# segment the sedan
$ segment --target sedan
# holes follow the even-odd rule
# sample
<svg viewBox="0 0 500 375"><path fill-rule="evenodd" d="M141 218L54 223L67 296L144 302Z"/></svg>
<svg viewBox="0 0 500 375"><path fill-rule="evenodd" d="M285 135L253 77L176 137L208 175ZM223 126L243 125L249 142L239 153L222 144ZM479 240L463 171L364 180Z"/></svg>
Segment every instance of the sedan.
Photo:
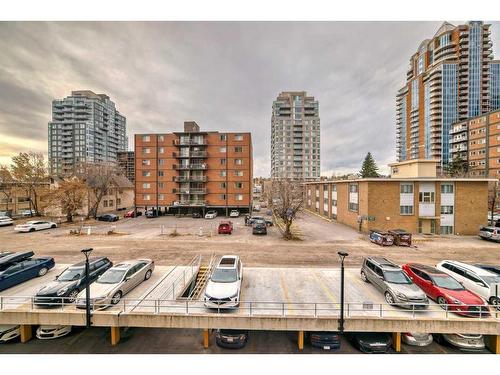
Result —
<svg viewBox="0 0 500 375"><path fill-rule="evenodd" d="M2 216L1 218L0 216L0 226L6 226L13 225L14 222L12 218L6 216Z"/></svg>
<svg viewBox="0 0 500 375"><path fill-rule="evenodd" d="M427 333L405 332L407 333L402 333L402 341L408 345L413 346L419 346L421 347L430 345L433 341L433 337L431 333Z"/></svg>
<svg viewBox="0 0 500 375"><path fill-rule="evenodd" d="M218 234L227 234L231 235L233 230L233 225L231 221L222 221L219 223L218 230Z"/></svg>
<svg viewBox="0 0 500 375"><path fill-rule="evenodd" d="M252 226L252 234L258 234L267 235L267 227L264 221L256 221Z"/></svg>
<svg viewBox="0 0 500 375"><path fill-rule="evenodd" d="M313 332L307 333L311 346L325 350L335 350L340 349L340 335L336 332L326 332L321 331L317 332Z"/></svg>
<svg viewBox="0 0 500 375"><path fill-rule="evenodd" d="M119 218L117 215L113 214L105 214L97 217L98 222L99 221L114 222L119 220Z"/></svg>
<svg viewBox="0 0 500 375"><path fill-rule="evenodd" d="M215 334L216 342L217 346L225 348L235 349L239 349L244 347L248 340L249 335L247 330L222 329L218 329Z"/></svg>
<svg viewBox="0 0 500 375"><path fill-rule="evenodd" d="M124 218L134 218L140 216L142 216L142 212L140 211L131 210L127 212L126 212L124 216Z"/></svg>
<svg viewBox="0 0 500 375"><path fill-rule="evenodd" d="M85 262L81 262L67 268L51 282L42 287L36 294L34 301L36 305L43 306L49 306L58 305L62 303L70 303L74 302L80 291L86 287L87 281L85 274ZM102 274L112 266L112 262L106 257L89 258L89 279L88 284L92 283Z"/></svg>
<svg viewBox="0 0 500 375"><path fill-rule="evenodd" d="M390 334L386 333L376 332L372 333L360 332L356 332L348 335L349 338L356 348L365 353L387 353L392 345L392 339Z"/></svg>
<svg viewBox="0 0 500 375"><path fill-rule="evenodd" d="M240 215L239 211L237 210L231 210L230 213L230 215L228 216L233 217L239 217Z"/></svg>
<svg viewBox="0 0 500 375"><path fill-rule="evenodd" d="M4 343L11 340L15 339L15 338L20 336L20 326L18 325L0 325L0 343Z"/></svg>
<svg viewBox="0 0 500 375"><path fill-rule="evenodd" d="M59 338L68 335L71 331L73 326L67 325L42 325L38 327L36 333L36 337L42 340Z"/></svg>
<svg viewBox="0 0 500 375"><path fill-rule="evenodd" d="M412 280L417 285L425 292L427 296L435 301L448 311L452 311L460 315L476 317L489 317L489 311L488 306L483 298L472 292L465 289L457 280L445 273L433 267L413 263L409 263L402 267L405 272Z"/></svg>
<svg viewBox="0 0 500 375"><path fill-rule="evenodd" d="M213 218L217 217L217 212L214 210L209 210L205 215L205 219L215 219Z"/></svg>
<svg viewBox="0 0 500 375"><path fill-rule="evenodd" d="M1 258L0 259L0 290L4 290L19 284L36 277L44 276L49 270L55 266L54 260L52 257L32 258L33 252L27 252L25 253L14 253Z"/></svg>
<svg viewBox="0 0 500 375"><path fill-rule="evenodd" d="M144 281L150 278L154 269L154 261L147 259L139 259L119 263L109 269L96 280L90 287L90 303L92 308L104 308L110 305L118 303L122 297L132 290ZM86 308L86 291L84 290L77 296L77 303L76 307L82 309Z"/></svg>
<svg viewBox="0 0 500 375"><path fill-rule="evenodd" d="M484 337L479 334L435 334L435 339L438 343L443 344L448 344L457 348L461 350L468 351L476 351L484 349L485 347Z"/></svg>
<svg viewBox="0 0 500 375"><path fill-rule="evenodd" d="M51 229L57 228L57 224L53 222L47 221L29 221L24 224L20 224L15 226L14 230L18 232L32 232L40 230Z"/></svg>

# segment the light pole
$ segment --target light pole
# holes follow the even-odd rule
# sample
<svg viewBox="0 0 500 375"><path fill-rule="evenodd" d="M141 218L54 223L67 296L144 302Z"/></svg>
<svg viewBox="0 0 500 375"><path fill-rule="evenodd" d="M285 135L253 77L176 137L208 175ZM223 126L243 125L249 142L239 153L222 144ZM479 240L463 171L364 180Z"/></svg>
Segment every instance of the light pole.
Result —
<svg viewBox="0 0 500 375"><path fill-rule="evenodd" d="M341 262L341 289L340 293L341 303L341 309L339 325L339 330L340 334L343 334L344 330L344 261L345 257L349 255L348 253L344 252L338 252Z"/></svg>
<svg viewBox="0 0 500 375"><path fill-rule="evenodd" d="M86 249L82 249L81 252L85 255L86 259L85 268L86 298L86 328L90 328L91 324L90 302L90 296L89 263L89 256L90 254L93 250L93 248L88 248Z"/></svg>

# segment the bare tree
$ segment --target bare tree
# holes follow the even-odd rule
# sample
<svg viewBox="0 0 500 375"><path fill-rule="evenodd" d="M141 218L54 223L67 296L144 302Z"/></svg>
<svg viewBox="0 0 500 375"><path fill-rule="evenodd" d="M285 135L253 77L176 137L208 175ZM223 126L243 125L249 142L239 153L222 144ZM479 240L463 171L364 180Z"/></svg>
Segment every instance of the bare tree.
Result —
<svg viewBox="0 0 500 375"><path fill-rule="evenodd" d="M87 193L87 187L83 180L77 177L75 177L61 181L56 189L51 192L49 198L51 205L59 208L66 217L68 222L72 222L78 210L82 209Z"/></svg>
<svg viewBox="0 0 500 375"><path fill-rule="evenodd" d="M48 178L46 165L43 154L29 151L28 153L22 152L18 155L12 157L12 164L10 168L10 172L14 180L20 184L25 190L30 200L30 208L39 216L39 198L47 189L47 178Z"/></svg>
<svg viewBox="0 0 500 375"><path fill-rule="evenodd" d="M490 185L488 197L488 205L490 212L490 225L494 227L494 215L498 198L498 196L500 192L499 186L499 182L497 181Z"/></svg>
<svg viewBox="0 0 500 375"><path fill-rule="evenodd" d="M283 235L284 239L292 239L291 227L298 213L301 212L304 204L303 186L299 182L288 179L280 179L272 182L272 201L274 213L283 221L285 228Z"/></svg>
<svg viewBox="0 0 500 375"><path fill-rule="evenodd" d="M103 163L97 163L95 164L87 164L82 167L82 179L86 182L88 193L88 209L87 218L93 217L97 219L98 209L102 199L107 193L110 188L113 187L114 179L120 172L116 166L114 165Z"/></svg>
<svg viewBox="0 0 500 375"><path fill-rule="evenodd" d="M0 165L0 192L5 196L6 204L6 211L9 211L9 203L11 199L13 194L13 189L12 191L14 180L11 173L10 172L8 167L3 165Z"/></svg>

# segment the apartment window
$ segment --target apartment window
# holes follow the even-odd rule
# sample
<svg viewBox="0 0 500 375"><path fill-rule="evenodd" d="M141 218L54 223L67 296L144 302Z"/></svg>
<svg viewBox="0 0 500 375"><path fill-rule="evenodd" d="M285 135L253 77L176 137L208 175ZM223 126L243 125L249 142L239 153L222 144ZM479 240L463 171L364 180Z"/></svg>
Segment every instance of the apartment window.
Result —
<svg viewBox="0 0 500 375"><path fill-rule="evenodd" d="M455 207L448 205L443 205L445 206L441 206L441 214L453 214L453 208Z"/></svg>
<svg viewBox="0 0 500 375"><path fill-rule="evenodd" d="M235 165L242 165L243 163L242 164L242 159L235 159L234 162Z"/></svg>
<svg viewBox="0 0 500 375"><path fill-rule="evenodd" d="M441 234L445 235L448 234L453 234L453 226L441 226L440 229Z"/></svg>
<svg viewBox="0 0 500 375"><path fill-rule="evenodd" d="M444 194L452 194L453 192L453 184L452 184L446 183L448 184L441 184L441 193Z"/></svg>
<svg viewBox="0 0 500 375"><path fill-rule="evenodd" d="M337 200L332 200L332 207L337 207Z"/></svg>
<svg viewBox="0 0 500 375"><path fill-rule="evenodd" d="M226 165L226 159L220 159L220 164L222 165Z"/></svg>
<svg viewBox="0 0 500 375"><path fill-rule="evenodd" d="M357 193L358 191L358 185L356 184L350 184L349 187L349 191L352 193Z"/></svg>
<svg viewBox="0 0 500 375"><path fill-rule="evenodd" d="M220 184L220 188L221 188L225 189L226 187L226 182L221 182Z"/></svg>
<svg viewBox="0 0 500 375"><path fill-rule="evenodd" d="M241 153L242 151L242 147L238 146L236 147L234 147L235 154L236 153Z"/></svg>
<svg viewBox="0 0 500 375"><path fill-rule="evenodd" d="M222 141L226 141L227 139L227 135L225 134L220 134L220 140Z"/></svg>
<svg viewBox="0 0 500 375"><path fill-rule="evenodd" d="M164 171L158 171L158 175L159 177L163 177L164 175Z"/></svg>
<svg viewBox="0 0 500 375"><path fill-rule="evenodd" d="M239 189L243 188L243 183L241 182L235 182L234 185L234 187Z"/></svg>
<svg viewBox="0 0 500 375"><path fill-rule="evenodd" d="M237 141L242 141L243 139L243 135L241 134L235 134L234 138L236 142Z"/></svg>
<svg viewBox="0 0 500 375"><path fill-rule="evenodd" d="M146 136L142 136L142 141L145 142L150 142L150 136L148 135L144 135Z"/></svg>
<svg viewBox="0 0 500 375"><path fill-rule="evenodd" d="M358 212L359 206L357 203L349 203L349 210L354 212Z"/></svg>
<svg viewBox="0 0 500 375"><path fill-rule="evenodd" d="M145 177L150 177L151 174L150 171L142 171L142 176Z"/></svg>
<svg viewBox="0 0 500 375"><path fill-rule="evenodd" d="M227 174L225 170L221 170L220 172L220 176L222 177L226 177Z"/></svg>
<svg viewBox="0 0 500 375"><path fill-rule="evenodd" d="M117 205L121 205L121 198L117 198L116 203Z"/></svg>
<svg viewBox="0 0 500 375"><path fill-rule="evenodd" d="M413 215L413 206L400 206L400 215Z"/></svg>
<svg viewBox="0 0 500 375"><path fill-rule="evenodd" d="M158 198L160 199L158 200L164 200L165 198L164 194L159 194Z"/></svg>
<svg viewBox="0 0 500 375"><path fill-rule="evenodd" d="M103 200L103 207L108 207L108 201L107 200Z"/></svg>
<svg viewBox="0 0 500 375"><path fill-rule="evenodd" d="M158 165L162 165L161 166L165 164L165 159L159 159L158 161Z"/></svg>
<svg viewBox="0 0 500 375"><path fill-rule="evenodd" d="M234 175L240 177L244 175L242 174L244 174L242 170L235 170L234 173Z"/></svg>
<svg viewBox="0 0 500 375"><path fill-rule="evenodd" d="M150 165L150 161L149 159L146 159L142 160L142 165L146 165L148 166Z"/></svg>
<svg viewBox="0 0 500 375"><path fill-rule="evenodd" d="M226 195L224 194L220 194L219 197L220 200L226 200Z"/></svg>
<svg viewBox="0 0 500 375"><path fill-rule="evenodd" d="M435 199L435 193L433 192L420 192L419 195L419 202L422 203L434 203Z"/></svg>
<svg viewBox="0 0 500 375"><path fill-rule="evenodd" d="M158 140L159 142L163 142L164 140L164 136L163 135L159 135L158 138Z"/></svg>
<svg viewBox="0 0 500 375"><path fill-rule="evenodd" d="M158 188L164 188L164 184L165 186L164 182L159 182L158 184Z"/></svg>
<svg viewBox="0 0 500 375"><path fill-rule="evenodd" d="M412 194L413 192L413 184L404 183L400 185L400 190L401 194Z"/></svg>
<svg viewBox="0 0 500 375"><path fill-rule="evenodd" d="M151 150L150 148L142 148L142 154L150 154Z"/></svg>
<svg viewBox="0 0 500 375"><path fill-rule="evenodd" d="M149 189L150 187L150 183L143 183L143 188L145 189Z"/></svg>
<svg viewBox="0 0 500 375"><path fill-rule="evenodd" d="M143 200L148 201L151 199L149 194L143 194Z"/></svg>
<svg viewBox="0 0 500 375"><path fill-rule="evenodd" d="M241 194L237 194L236 196L236 200L238 201L242 201L243 199L243 195Z"/></svg>
<svg viewBox="0 0 500 375"><path fill-rule="evenodd" d="M219 150L220 153L226 153L226 147L220 147Z"/></svg>
<svg viewBox="0 0 500 375"><path fill-rule="evenodd" d="M159 153L163 154L164 152L164 147L159 147L158 150Z"/></svg>
<svg viewBox="0 0 500 375"><path fill-rule="evenodd" d="M112 199L110 200L109 201L108 203L110 208L111 207L113 206L113 200Z"/></svg>
<svg viewBox="0 0 500 375"><path fill-rule="evenodd" d="M332 191L335 192L337 191L337 186L338 185L334 184L332 186Z"/></svg>

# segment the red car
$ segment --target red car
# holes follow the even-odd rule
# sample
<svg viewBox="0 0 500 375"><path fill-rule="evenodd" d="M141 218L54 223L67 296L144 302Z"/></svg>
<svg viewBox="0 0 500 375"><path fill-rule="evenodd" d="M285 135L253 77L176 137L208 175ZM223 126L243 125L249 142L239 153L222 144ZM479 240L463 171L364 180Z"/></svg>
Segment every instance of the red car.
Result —
<svg viewBox="0 0 500 375"><path fill-rule="evenodd" d="M137 213L133 210L129 210L131 211L126 212L124 216L124 218L133 218L137 216L141 216L142 214L142 212L141 211L137 211Z"/></svg>
<svg viewBox="0 0 500 375"><path fill-rule="evenodd" d="M221 221L219 224L218 230L218 234L232 234L233 226L231 221Z"/></svg>
<svg viewBox="0 0 500 375"><path fill-rule="evenodd" d="M464 288L457 280L445 273L433 267L414 263L410 263L402 266L402 268L412 281L424 291L428 297L435 301L444 308L461 315L472 317L489 317L489 312L488 305L480 296Z"/></svg>

